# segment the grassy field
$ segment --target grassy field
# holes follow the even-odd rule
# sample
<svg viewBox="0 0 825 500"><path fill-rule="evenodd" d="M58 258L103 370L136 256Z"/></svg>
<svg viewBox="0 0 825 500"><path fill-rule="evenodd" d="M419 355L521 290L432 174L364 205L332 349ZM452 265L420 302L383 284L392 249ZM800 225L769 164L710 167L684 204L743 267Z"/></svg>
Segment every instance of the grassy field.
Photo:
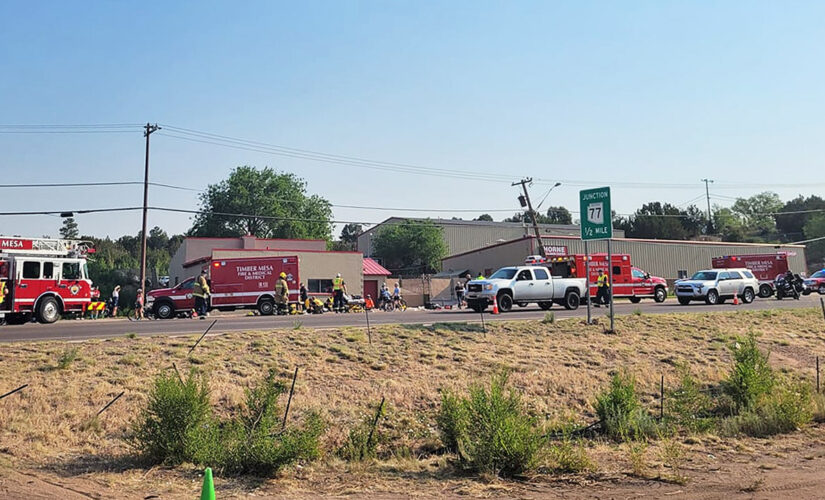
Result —
<svg viewBox="0 0 825 500"><path fill-rule="evenodd" d="M24 495L33 491L105 497L192 497L198 486L198 470L193 466L144 468L135 463L123 438L143 406L155 375L175 364L182 374L193 368L208 374L212 401L222 413L243 403L245 389L273 367L287 384L296 366L300 368L289 419L299 420L308 410L318 410L330 426L322 439L325 451L338 448L352 428L384 397L388 411L380 426L379 459L365 463L345 463L329 452L320 461L287 469L274 478L217 478L217 487L224 496L251 494L279 496L364 493L391 498L416 492L422 495L538 496L555 491L575 496L579 484L633 488L661 478L678 477L689 484L701 484L720 456L743 464L741 477L732 472L736 489L748 490L747 464L760 457L792 461L788 449L813 446L799 459L812 460L825 456L825 433L818 425L772 440L722 438L713 434L668 438L640 449L597 440L586 443L590 469L573 475L550 472L552 458L532 479L513 482L467 476L454 469L449 455L443 454L434 419L443 389L462 391L472 382L483 382L503 368L511 371L510 383L522 394L531 412L546 422L574 421L586 425L594 420L593 400L613 374L623 369L635 376L645 405L653 411L658 407L660 376L670 388L678 382L678 365L685 365L705 384L718 383L730 369L729 345L737 336L753 332L775 368L797 378L815 381L815 356L825 356L822 312L809 310L670 315L636 315L616 318L617 334L604 334L604 323L590 326L576 320L549 322L505 322L488 325L486 334L475 324L380 326L372 329L372 346L363 328L308 330L296 323L293 329L208 336L190 357L187 353L197 336L93 340L75 343L53 342L2 345L0 352L0 394L25 383L28 388L0 402L0 493ZM123 390L126 394L96 420L93 415Z"/></svg>

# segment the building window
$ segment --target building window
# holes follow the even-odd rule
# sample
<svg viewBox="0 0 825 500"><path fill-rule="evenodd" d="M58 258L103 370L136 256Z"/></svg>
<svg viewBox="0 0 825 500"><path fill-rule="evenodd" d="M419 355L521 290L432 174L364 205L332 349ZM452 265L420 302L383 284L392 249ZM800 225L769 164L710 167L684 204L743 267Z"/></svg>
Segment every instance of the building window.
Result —
<svg viewBox="0 0 825 500"><path fill-rule="evenodd" d="M333 284L331 279L309 279L307 282L307 289L308 293L332 293Z"/></svg>

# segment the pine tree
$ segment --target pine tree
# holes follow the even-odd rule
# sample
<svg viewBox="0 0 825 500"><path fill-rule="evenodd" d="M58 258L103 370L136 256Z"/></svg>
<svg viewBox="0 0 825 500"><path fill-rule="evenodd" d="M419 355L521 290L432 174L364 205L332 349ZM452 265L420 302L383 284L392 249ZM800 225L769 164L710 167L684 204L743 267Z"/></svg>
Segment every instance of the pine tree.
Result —
<svg viewBox="0 0 825 500"><path fill-rule="evenodd" d="M76 222L73 217L68 217L63 220L63 224L59 231L62 238L67 239L77 239L79 235L78 226Z"/></svg>

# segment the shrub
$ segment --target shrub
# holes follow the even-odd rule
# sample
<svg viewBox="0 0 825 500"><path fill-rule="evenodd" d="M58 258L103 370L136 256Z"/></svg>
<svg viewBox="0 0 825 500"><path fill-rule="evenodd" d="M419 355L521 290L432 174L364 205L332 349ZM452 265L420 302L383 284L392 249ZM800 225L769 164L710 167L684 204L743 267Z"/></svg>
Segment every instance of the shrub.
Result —
<svg viewBox="0 0 825 500"><path fill-rule="evenodd" d="M62 353L58 359L56 368L61 370L67 368L77 359L78 355L78 348L74 347L70 348L66 348Z"/></svg>
<svg viewBox="0 0 825 500"><path fill-rule="evenodd" d="M611 438L620 441L640 439L653 435L657 429L657 424L651 415L641 406L636 391L635 380L632 376L625 374L617 374L612 377L610 388L598 395L594 407L601 422L604 433Z"/></svg>
<svg viewBox="0 0 825 500"><path fill-rule="evenodd" d="M723 420L720 425L721 434L732 435L746 435L756 437L763 437L790 432L811 421L814 416L815 406L810 387L806 384L786 382L776 387L770 395L764 397L757 403L739 414Z"/></svg>
<svg viewBox="0 0 825 500"><path fill-rule="evenodd" d="M182 384L175 374L162 373L156 379L147 404L137 422L129 439L131 445L147 460L152 463L178 464L190 459L195 451L194 443L197 437L195 434L210 415L209 394L205 378L197 376L193 370Z"/></svg>
<svg viewBox="0 0 825 500"><path fill-rule="evenodd" d="M379 441L379 436L377 426L373 430L373 425L375 421L375 414L371 413L364 416L360 423L350 430L347 441L338 451L338 455L345 460L350 461L360 461L375 458L377 454L377 449ZM382 406L381 411L378 416L379 420L384 413Z"/></svg>
<svg viewBox="0 0 825 500"><path fill-rule="evenodd" d="M667 418L677 424L692 432L703 432L708 430L713 426L712 409L712 399L707 395L702 393L699 384L692 376L687 368L683 366L681 370L681 378L680 385L675 389L668 392L665 401Z"/></svg>
<svg viewBox="0 0 825 500"><path fill-rule="evenodd" d="M476 472L486 472L505 477L521 474L535 467L538 454L545 441L537 426L535 418L525 412L519 395L513 390L506 390L508 376L503 373L492 377L489 390L478 384L470 388L468 398L444 397L438 421L439 428L447 446L453 441L458 452L460 463L465 467Z"/></svg>
<svg viewBox="0 0 825 500"><path fill-rule="evenodd" d="M759 350L754 335L750 334L746 337L738 338L731 348L734 360L734 365L729 376L722 384L723 393L731 399L733 412L738 413L755 405L762 396L770 392L775 382L775 376L768 363L768 355Z"/></svg>
<svg viewBox="0 0 825 500"><path fill-rule="evenodd" d="M566 435L561 441L550 446L549 453L555 464L555 469L564 472L578 473L592 470L594 466L587 453L584 443L580 440L574 440Z"/></svg>
<svg viewBox="0 0 825 500"><path fill-rule="evenodd" d="M549 311L547 312L546 312L542 321L543 324L554 324L555 322L555 316L554 312L550 311Z"/></svg>

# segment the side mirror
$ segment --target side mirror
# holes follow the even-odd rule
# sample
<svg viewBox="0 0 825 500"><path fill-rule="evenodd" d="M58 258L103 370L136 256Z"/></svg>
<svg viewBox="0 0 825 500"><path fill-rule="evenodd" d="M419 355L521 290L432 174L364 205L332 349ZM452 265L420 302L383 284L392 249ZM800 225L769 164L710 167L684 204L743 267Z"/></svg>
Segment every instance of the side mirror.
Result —
<svg viewBox="0 0 825 500"><path fill-rule="evenodd" d="M650 279L651 277L649 273L645 273L644 278L646 279Z"/></svg>

